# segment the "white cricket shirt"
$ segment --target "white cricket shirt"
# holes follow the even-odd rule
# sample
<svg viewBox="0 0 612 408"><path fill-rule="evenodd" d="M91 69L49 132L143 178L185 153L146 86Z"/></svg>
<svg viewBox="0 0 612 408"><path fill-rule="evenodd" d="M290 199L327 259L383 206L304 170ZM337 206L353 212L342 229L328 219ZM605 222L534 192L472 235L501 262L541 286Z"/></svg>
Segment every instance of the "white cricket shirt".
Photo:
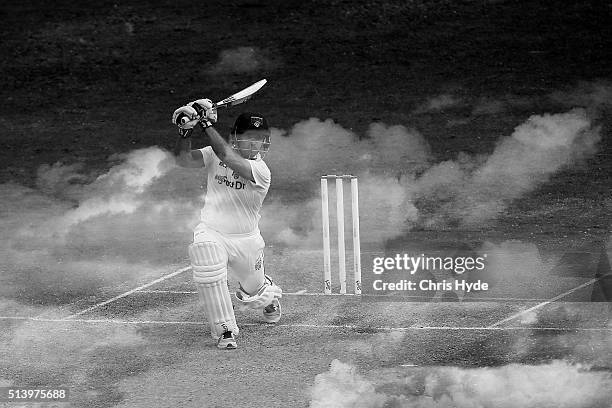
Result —
<svg viewBox="0 0 612 408"><path fill-rule="evenodd" d="M244 234L258 231L258 226L262 204L270 186L271 178L271 173L265 162L260 158L253 160L249 160L255 182L246 179L236 173L218 158L210 145L200 150L202 154L204 163L207 170L207 189L205 203L200 213L200 221L209 227L220 232L230 234Z"/></svg>

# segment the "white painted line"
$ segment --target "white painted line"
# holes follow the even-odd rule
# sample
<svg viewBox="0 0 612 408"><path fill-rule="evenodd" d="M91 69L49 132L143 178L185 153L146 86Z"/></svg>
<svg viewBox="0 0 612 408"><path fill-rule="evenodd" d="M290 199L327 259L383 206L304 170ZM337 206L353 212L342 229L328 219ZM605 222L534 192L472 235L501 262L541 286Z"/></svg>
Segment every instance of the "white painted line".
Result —
<svg viewBox="0 0 612 408"><path fill-rule="evenodd" d="M192 295L197 294L197 291L192 291L170 290L142 290L137 293L148 294L187 294ZM291 292L283 292L283 296L287 295L292 296L329 296L322 293L307 293L303 291ZM333 295L339 296L339 294L335 294Z"/></svg>
<svg viewBox="0 0 612 408"><path fill-rule="evenodd" d="M137 293L148 294L179 294L194 295L198 293L197 291L192 291L170 290L141 290ZM307 295L314 296L328 296L321 293L307 293L304 291L299 291L295 292L283 292L283 296L287 295L292 296L302 296L300 295L309 296Z"/></svg>
<svg viewBox="0 0 612 408"><path fill-rule="evenodd" d="M330 294L320 293L311 293L302 290L294 292L283 292L283 296L293 296L338 297L362 297L366 298L370 297L374 297L383 299L388 298L392 301L399 301L410 298L415 299L432 299L437 301L431 303L468 303L474 301L500 301L529 302L541 302L549 299L544 298L522 298L486 297L469 297L468 300L463 300L460 302L441 302L431 296L419 296L415 295L411 296L400 296L378 295L365 294L357 295L350 293L345 294L335 293ZM141 290L137 293L148 294L178 294L193 295L197 294L197 291L163 290Z"/></svg>
<svg viewBox="0 0 612 408"><path fill-rule="evenodd" d="M0 320L21 320L28 321L26 320L37 321L41 319L41 318L34 316L35 317L29 316L0 316Z"/></svg>
<svg viewBox="0 0 612 408"><path fill-rule="evenodd" d="M381 332L386 331L450 331L509 331L513 330L522 331L526 330L541 331L570 331L574 332L587 331L612 331L612 327L596 328L547 327L528 327L524 326L490 327L475 327L421 326L397 327L386 326L380 327L372 327L352 325L316 324L302 324L298 323L276 324L269 324L263 323L243 323L239 326L250 327L258 326L261 327L271 327L313 329L348 329L348 330ZM76 323L93 324L139 325L186 325L207 326L207 323L203 321L169 321L102 319L55 319L18 316L0 316L0 320L10 320L29 321L49 323L63 323L72 324Z"/></svg>
<svg viewBox="0 0 612 408"><path fill-rule="evenodd" d="M151 286L170 278L182 273L191 269L191 265L180 269L172 273L163 276L153 281L146 284L140 286L129 291L121 294L105 301L97 304L79 312L65 318L65 320L72 319L76 317L84 314L118 300L128 296L143 289Z"/></svg>
<svg viewBox="0 0 612 408"><path fill-rule="evenodd" d="M368 296L366 295L344 294L335 293L333 294L315 293L308 293L303 290L293 292L283 292L283 296L327 296L331 297L342 296ZM150 293L157 294L187 294L191 295L193 294L197 294L197 291L191 291L169 290L142 290L138 292L144 294Z"/></svg>
<svg viewBox="0 0 612 408"><path fill-rule="evenodd" d="M143 294L193 294L197 294L197 291L188 291L160 290L141 290L137 292Z"/></svg>
<svg viewBox="0 0 612 408"><path fill-rule="evenodd" d="M540 303L530 308L524 310L508 317L498 321L488 326L490 328L494 328L499 326L507 322L515 319L520 316L543 307L556 301L576 291L585 287L593 284L600 280L607 275L605 275L598 278L594 278L585 283L578 286L548 300Z"/></svg>

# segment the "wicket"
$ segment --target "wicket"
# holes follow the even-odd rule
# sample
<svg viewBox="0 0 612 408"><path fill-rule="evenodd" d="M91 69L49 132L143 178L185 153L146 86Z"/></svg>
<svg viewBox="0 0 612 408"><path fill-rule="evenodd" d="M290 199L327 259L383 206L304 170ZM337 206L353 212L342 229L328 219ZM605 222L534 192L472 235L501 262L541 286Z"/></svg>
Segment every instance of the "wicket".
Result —
<svg viewBox="0 0 612 408"><path fill-rule="evenodd" d="M334 179L336 187L336 207L338 238L337 236L340 287L340 294L347 294L345 251L344 218L344 200L343 179L350 179L351 191L351 204L353 247L354 285L354 295L361 295L361 255L360 246L359 223L358 181L356 176L348 175L323 175L321 179L322 216L324 261L324 294L332 294L331 277L331 250L329 226L329 212L328 179Z"/></svg>

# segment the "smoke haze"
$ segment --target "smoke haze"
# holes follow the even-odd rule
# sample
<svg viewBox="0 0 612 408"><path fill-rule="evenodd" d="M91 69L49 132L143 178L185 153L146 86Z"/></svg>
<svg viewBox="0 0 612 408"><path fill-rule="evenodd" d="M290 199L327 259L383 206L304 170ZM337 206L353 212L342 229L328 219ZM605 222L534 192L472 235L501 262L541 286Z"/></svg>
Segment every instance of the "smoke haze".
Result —
<svg viewBox="0 0 612 408"><path fill-rule="evenodd" d="M510 203L546 183L552 175L593 155L601 138L600 129L590 118L591 109L575 108L564 113L533 115L515 128L511 135L500 137L490 154L459 154L452 160L437 162L425 137L416 129L377 122L370 125L365 135L360 136L329 119L312 118L295 124L290 130L273 129L271 151L266 160L273 173L273 186L263 208L261 229L268 244L320 248L320 176L324 174L353 174L359 177L361 238L363 243L379 243L417 227L439 229L481 227L494 221ZM108 170L100 174L88 173L83 164L57 163L40 165L34 189L9 182L0 186L2 216L0 220L2 261L0 265L1 295L8 298L36 298L37 294L89 294L100 286L139 281L186 262L185 249L197 220L206 186L205 173L198 170L177 168L171 154L157 146L110 157ZM608 97L607 88L595 85L585 91L570 93L572 100L602 106ZM329 182L331 227L335 226L335 183ZM347 224L350 214L350 188L346 182L345 197Z"/></svg>
<svg viewBox="0 0 612 408"><path fill-rule="evenodd" d="M584 109L576 109L566 113L551 115L534 115L517 127L512 135L499 140L492 154L488 156L459 155L457 159L440 163L431 167L414 181L414 198L417 208L421 208L420 219L423 225L430 228L454 226L476 226L492 220L504 210L509 202L533 190L548 180L552 174L596 152L596 144L600 139L600 129L593 126Z"/></svg>
<svg viewBox="0 0 612 408"><path fill-rule="evenodd" d="M209 69L209 73L213 75L218 74L226 74L230 73L237 74L242 74L260 71L270 71L281 65L275 58L270 57L268 52L257 47L247 46L243 46L232 49L222 50L215 65Z"/></svg>
<svg viewBox="0 0 612 408"><path fill-rule="evenodd" d="M456 367L431 367L406 369L401 372L396 369L374 370L367 377L358 373L354 366L333 360L329 371L316 376L311 393L311 408L368 407L421 407L425 408L444 407L466 408L470 407L539 408L547 406L564 407L582 407L586 408L607 407L612 396L612 379L608 373L595 371L591 372L587 366L575 365L562 361L554 361L540 365L527 365L511 364L506 366L468 369Z"/></svg>
<svg viewBox="0 0 612 408"><path fill-rule="evenodd" d="M188 240L196 209L192 198L183 199L172 192L172 187L160 188L158 183L165 185L180 184L182 177L169 153L157 148L147 148L112 159L120 162L105 173L97 176L82 173L82 166L57 164L40 166L35 189L9 183L0 186L2 193L2 215L0 227L3 239L0 245L2 253L2 296L33 298L44 295L88 294L100 286L134 281L156 274L171 263L182 262L184 249L175 243Z"/></svg>
<svg viewBox="0 0 612 408"><path fill-rule="evenodd" d="M277 188L289 190L300 189L294 195L307 200L292 210L290 204L282 210L280 202L268 202L268 209L277 215L281 210L291 222L288 227L299 235L319 234L318 225L318 176L325 174L353 174L359 177L361 200L362 223L384 214L387 221L375 220L370 224L373 228L364 227L364 240L374 241L399 235L407 229L417 226L429 228L447 228L483 226L501 214L510 202L532 191L549 180L553 174L595 153L600 136L600 128L592 123L585 109L578 108L562 114L532 115L510 135L499 139L491 155L471 155L461 152L456 159L434 164L429 145L419 132L400 126L390 126L380 123L371 124L365 139L359 140L358 136L330 120L323 121L313 118L295 125L287 134L277 131L273 133L272 149L268 160ZM294 236L282 227L283 236ZM276 217L276 228L281 217ZM335 193L331 190L330 201Z"/></svg>

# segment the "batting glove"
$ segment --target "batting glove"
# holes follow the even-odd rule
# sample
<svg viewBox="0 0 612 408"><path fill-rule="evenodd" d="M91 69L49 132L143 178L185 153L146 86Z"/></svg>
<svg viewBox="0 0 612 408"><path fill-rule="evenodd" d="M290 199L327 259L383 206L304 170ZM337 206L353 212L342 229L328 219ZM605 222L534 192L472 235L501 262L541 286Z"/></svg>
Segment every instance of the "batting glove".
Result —
<svg viewBox="0 0 612 408"><path fill-rule="evenodd" d="M206 128L212 126L212 123L216 123L218 118L217 114L217 110L210 99L200 99L186 104L194 109L198 112L200 119L199 121L203 128Z"/></svg>
<svg viewBox="0 0 612 408"><path fill-rule="evenodd" d="M190 137L194 127L195 127L198 122L199 118L197 111L193 108L189 106L182 106L174 111L172 118L172 122L178 127L179 133L181 137L186 138Z"/></svg>

